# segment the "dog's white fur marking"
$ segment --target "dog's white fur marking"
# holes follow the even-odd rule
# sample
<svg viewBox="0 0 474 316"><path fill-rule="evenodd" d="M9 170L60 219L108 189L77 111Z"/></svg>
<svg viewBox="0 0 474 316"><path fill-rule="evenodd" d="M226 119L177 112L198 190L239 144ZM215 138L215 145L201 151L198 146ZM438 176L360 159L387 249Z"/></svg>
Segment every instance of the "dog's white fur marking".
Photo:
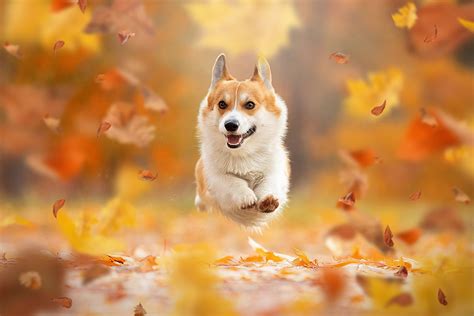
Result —
<svg viewBox="0 0 474 316"><path fill-rule="evenodd" d="M246 226L256 228L260 227L279 215L286 204L289 187L288 154L284 146L284 140L287 128L287 108L283 100L271 89L275 97L277 107L280 111L279 115L269 111L264 105L260 106L256 112L250 115L238 109L238 103L248 99L249 95L245 92L239 93L240 82L235 91L235 104L231 105L232 109L221 116L216 105L212 111L208 111L208 96L201 102L198 119L198 130L201 145L200 149L204 175L207 185L207 192L213 200L213 206L203 204L205 199L197 194L195 201L197 207L202 210L212 208L217 208L226 216ZM256 126L256 132L244 140L239 148L232 149L227 146L226 129L223 123L231 117L239 122L237 134L243 134L253 126ZM256 206L242 210L242 206L255 205L270 194L278 199L279 206L275 211L268 213L261 212ZM214 77L209 92L217 82Z"/></svg>

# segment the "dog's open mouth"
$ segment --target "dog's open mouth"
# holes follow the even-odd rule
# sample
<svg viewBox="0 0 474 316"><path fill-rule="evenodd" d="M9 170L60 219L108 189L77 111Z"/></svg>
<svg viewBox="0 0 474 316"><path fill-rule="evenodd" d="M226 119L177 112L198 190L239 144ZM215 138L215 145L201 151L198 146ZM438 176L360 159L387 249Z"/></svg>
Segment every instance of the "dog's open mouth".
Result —
<svg viewBox="0 0 474 316"><path fill-rule="evenodd" d="M249 137L256 132L256 126L252 126L246 133L240 135L232 134L225 135L227 139L227 146L230 148L234 149L240 147L244 140Z"/></svg>

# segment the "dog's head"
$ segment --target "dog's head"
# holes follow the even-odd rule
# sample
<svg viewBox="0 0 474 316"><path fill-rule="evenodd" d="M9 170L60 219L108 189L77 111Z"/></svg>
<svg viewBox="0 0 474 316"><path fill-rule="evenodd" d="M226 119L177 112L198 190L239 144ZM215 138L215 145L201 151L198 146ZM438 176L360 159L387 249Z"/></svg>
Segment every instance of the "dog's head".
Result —
<svg viewBox="0 0 474 316"><path fill-rule="evenodd" d="M229 150L235 151L256 144L270 143L283 137L286 129L286 107L280 97L276 95L271 82L271 72L269 64L264 58L260 58L250 79L239 81L230 75L226 63L225 55L220 54L213 67L211 83L208 94L201 107L201 127L212 130L207 131L217 138L219 142Z"/></svg>

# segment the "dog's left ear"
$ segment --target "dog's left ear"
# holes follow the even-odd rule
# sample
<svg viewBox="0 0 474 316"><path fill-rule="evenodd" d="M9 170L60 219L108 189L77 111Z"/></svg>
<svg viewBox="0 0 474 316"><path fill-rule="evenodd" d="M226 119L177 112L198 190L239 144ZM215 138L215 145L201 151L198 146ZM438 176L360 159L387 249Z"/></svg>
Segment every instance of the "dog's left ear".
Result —
<svg viewBox="0 0 474 316"><path fill-rule="evenodd" d="M272 84L272 78L271 73L270 66L267 60L263 57L259 57L257 64L255 67L254 73L252 77L251 78L252 81L263 81L263 82L267 88L268 89L272 91L274 90Z"/></svg>

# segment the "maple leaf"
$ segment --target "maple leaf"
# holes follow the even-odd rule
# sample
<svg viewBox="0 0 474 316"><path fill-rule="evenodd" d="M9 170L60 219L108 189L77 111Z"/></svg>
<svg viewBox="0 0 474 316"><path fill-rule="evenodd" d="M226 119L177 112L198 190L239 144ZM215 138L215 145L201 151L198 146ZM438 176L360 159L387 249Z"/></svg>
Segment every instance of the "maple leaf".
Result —
<svg viewBox="0 0 474 316"><path fill-rule="evenodd" d="M369 73L367 82L361 79L352 80L352 79L347 80L346 84L349 95L344 100L344 106L350 115L355 117L367 119L369 117L376 118L366 114L371 111L373 104L382 104L385 102L391 106L385 109L385 111L390 111L399 104L399 95L403 86L404 77L401 71L396 68L388 68L387 70L374 73Z"/></svg>
<svg viewBox="0 0 474 316"><path fill-rule="evenodd" d="M414 26L417 19L416 7L414 3L410 2L404 6L398 9L398 13L392 14L392 18L395 24L398 28L405 28L409 29L413 27Z"/></svg>
<svg viewBox="0 0 474 316"><path fill-rule="evenodd" d="M117 141L123 144L132 144L139 147L145 147L155 138L155 127L151 125L147 117L143 115L137 114L135 110L130 106L124 103L114 103L109 109L104 120L108 122L112 125L106 135L109 138Z"/></svg>
<svg viewBox="0 0 474 316"><path fill-rule="evenodd" d="M270 57L277 53L280 49L288 44L291 30L301 25L292 1L279 1L275 2L267 1L262 2L243 0L238 0L233 2L216 1L189 3L184 5L185 9L201 29L201 34L198 44L203 47L219 49L235 55L247 52L254 52Z"/></svg>

